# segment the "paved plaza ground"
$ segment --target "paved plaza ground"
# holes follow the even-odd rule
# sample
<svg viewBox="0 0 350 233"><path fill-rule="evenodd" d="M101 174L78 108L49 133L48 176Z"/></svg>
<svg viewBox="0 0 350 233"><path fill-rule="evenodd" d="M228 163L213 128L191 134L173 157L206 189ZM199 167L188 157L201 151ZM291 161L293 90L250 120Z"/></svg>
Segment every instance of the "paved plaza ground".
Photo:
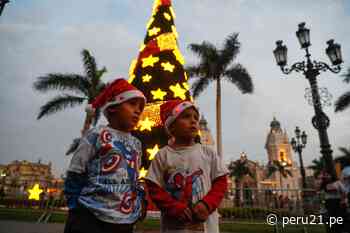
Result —
<svg viewBox="0 0 350 233"><path fill-rule="evenodd" d="M1 220L0 223L0 233L63 233L64 225L65 224L59 223L37 223L29 222L9 221L5 221ZM138 231L135 233L157 233L160 231L151 231L147 230L149 231Z"/></svg>

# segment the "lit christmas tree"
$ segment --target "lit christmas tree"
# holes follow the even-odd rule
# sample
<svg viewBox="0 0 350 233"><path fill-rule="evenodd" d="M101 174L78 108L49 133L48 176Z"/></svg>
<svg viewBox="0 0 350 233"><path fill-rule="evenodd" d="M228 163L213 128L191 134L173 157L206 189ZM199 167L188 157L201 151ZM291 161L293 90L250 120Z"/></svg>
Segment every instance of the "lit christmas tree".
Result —
<svg viewBox="0 0 350 233"><path fill-rule="evenodd" d="M152 15L147 25L147 33L144 42L141 46L138 58L132 62L129 72L129 82L143 92L148 101L136 131L135 135L142 140L144 156L142 160L143 166L141 169L141 176L145 174L150 162L161 147L167 144L168 137L165 132L161 124L159 109L160 105L165 101L173 99L192 100L189 91L186 74L183 67L185 62L178 47L177 40L178 35L174 23L175 15L170 0L155 0Z"/></svg>

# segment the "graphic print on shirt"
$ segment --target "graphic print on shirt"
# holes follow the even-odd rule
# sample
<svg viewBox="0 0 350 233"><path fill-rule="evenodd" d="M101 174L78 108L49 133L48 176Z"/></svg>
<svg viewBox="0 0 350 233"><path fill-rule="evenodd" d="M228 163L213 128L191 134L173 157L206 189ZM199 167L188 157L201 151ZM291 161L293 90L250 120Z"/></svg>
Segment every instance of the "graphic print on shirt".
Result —
<svg viewBox="0 0 350 233"><path fill-rule="evenodd" d="M200 199L203 192L203 187L202 178L203 172L200 168L192 172L187 171L181 168L176 169L170 169L166 172L164 176L165 186L166 190L175 198L182 201L193 203L198 199Z"/></svg>
<svg viewBox="0 0 350 233"><path fill-rule="evenodd" d="M131 223L135 221L140 214L143 192L139 186L137 179L138 177L138 162L140 159L140 152L139 145L137 140L124 135L120 135L105 128L101 130L97 137L96 148L97 152L95 158L90 161L88 165L89 175L91 182L89 187L84 188L80 200L83 204L94 212L98 213L99 217L111 220L114 222L125 223Z"/></svg>

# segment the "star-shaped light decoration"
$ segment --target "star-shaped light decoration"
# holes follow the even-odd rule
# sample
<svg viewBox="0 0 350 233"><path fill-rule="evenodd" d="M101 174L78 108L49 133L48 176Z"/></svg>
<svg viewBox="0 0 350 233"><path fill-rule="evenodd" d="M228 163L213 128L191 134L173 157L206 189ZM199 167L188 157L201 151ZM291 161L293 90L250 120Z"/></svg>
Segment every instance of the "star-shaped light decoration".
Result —
<svg viewBox="0 0 350 233"><path fill-rule="evenodd" d="M169 14L165 12L163 15L166 20L170 21L171 19L171 15L169 15Z"/></svg>
<svg viewBox="0 0 350 233"><path fill-rule="evenodd" d="M157 90L153 91L151 91L152 96L153 94L153 99L155 100L160 99L158 100L163 100L167 93L163 91L159 88Z"/></svg>
<svg viewBox="0 0 350 233"><path fill-rule="evenodd" d="M138 178L140 179L146 177L147 173L147 171L143 166L139 171L139 177Z"/></svg>
<svg viewBox="0 0 350 233"><path fill-rule="evenodd" d="M155 122L154 122L148 119L150 118L147 117L143 120L139 121L139 123L140 131L149 130L147 131L152 131L152 127L155 126Z"/></svg>
<svg viewBox="0 0 350 233"><path fill-rule="evenodd" d="M156 35L162 30L158 27L153 27L153 28L148 30L149 37L150 36Z"/></svg>
<svg viewBox="0 0 350 233"><path fill-rule="evenodd" d="M178 97L182 99L183 100L187 99L186 98L186 95L185 95L187 91L187 90L181 87L179 83L175 84L177 85L171 85L169 89L174 93L174 97Z"/></svg>
<svg viewBox="0 0 350 233"><path fill-rule="evenodd" d="M149 149L146 150L149 155L149 160L153 160L154 159L156 154L159 150L158 144L156 144L153 148Z"/></svg>
<svg viewBox="0 0 350 233"><path fill-rule="evenodd" d="M150 81L152 78L152 76L148 74L147 74L143 76L142 77L143 82L145 82L145 83Z"/></svg>
<svg viewBox="0 0 350 233"><path fill-rule="evenodd" d="M40 195L43 191L44 190L40 189L39 184L35 184L32 189L28 189L29 195L28 199L31 200L40 200Z"/></svg>
<svg viewBox="0 0 350 233"><path fill-rule="evenodd" d="M173 51L174 56L175 54L176 59L180 64L184 65L185 63L185 61L181 53L178 48L175 48Z"/></svg>
<svg viewBox="0 0 350 233"><path fill-rule="evenodd" d="M175 67L175 65L173 65L169 62L165 62L161 63L161 65L162 66L164 71L166 71L173 72L173 71Z"/></svg>
<svg viewBox="0 0 350 233"><path fill-rule="evenodd" d="M166 33L159 35L157 38L157 44L160 50L160 51L169 50L173 50L177 48L177 43L175 35L172 33Z"/></svg>
<svg viewBox="0 0 350 233"><path fill-rule="evenodd" d="M155 63L156 63L160 60L159 59L158 57L154 57L151 55L147 57L142 59L142 68L144 68L148 66L149 66L153 67Z"/></svg>

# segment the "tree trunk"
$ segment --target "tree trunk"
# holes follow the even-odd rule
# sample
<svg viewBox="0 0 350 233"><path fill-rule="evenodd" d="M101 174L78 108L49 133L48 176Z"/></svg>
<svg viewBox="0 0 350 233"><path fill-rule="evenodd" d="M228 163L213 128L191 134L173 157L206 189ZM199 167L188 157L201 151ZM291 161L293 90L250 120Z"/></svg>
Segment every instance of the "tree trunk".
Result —
<svg viewBox="0 0 350 233"><path fill-rule="evenodd" d="M221 83L219 77L217 80L217 87L216 110L216 117L217 141L217 153L221 158L222 154L222 137L221 118Z"/></svg>
<svg viewBox="0 0 350 233"><path fill-rule="evenodd" d="M94 116L91 114L86 113L83 127L81 131L81 136L83 137L90 128L90 126L92 122Z"/></svg>
<svg viewBox="0 0 350 233"><path fill-rule="evenodd" d="M235 191L235 205L236 207L240 207L240 184L239 179L238 181L235 177L235 186L236 184Z"/></svg>

